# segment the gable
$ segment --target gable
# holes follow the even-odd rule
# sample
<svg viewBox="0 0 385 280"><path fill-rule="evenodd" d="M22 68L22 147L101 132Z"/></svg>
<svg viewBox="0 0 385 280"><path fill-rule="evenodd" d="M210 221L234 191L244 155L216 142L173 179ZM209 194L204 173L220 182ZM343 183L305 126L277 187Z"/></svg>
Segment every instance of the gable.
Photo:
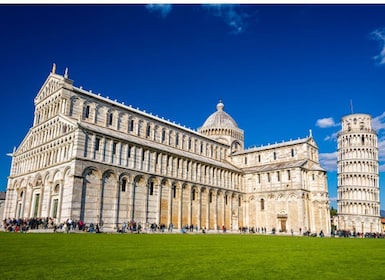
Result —
<svg viewBox="0 0 385 280"><path fill-rule="evenodd" d="M67 85L71 86L73 85L73 81L68 79L68 75L66 72L64 76L59 75L54 72L56 67L53 67L52 71L49 75L44 83L40 89L34 101L35 101L35 105L42 101L51 95Z"/></svg>
<svg viewBox="0 0 385 280"><path fill-rule="evenodd" d="M313 137L309 137L309 138L307 143L317 148L318 148L318 147Z"/></svg>
<svg viewBox="0 0 385 280"><path fill-rule="evenodd" d="M46 143L51 141L51 140L59 137L63 134L67 133L76 129L77 127L76 122L62 115L58 115L50 120L38 126L30 128L28 132L17 149L16 150L13 155L19 155L27 151L31 151L34 147L40 146ZM50 129L52 131L47 135L52 135L51 138L43 137L46 132L47 134ZM42 143L40 139L48 139Z"/></svg>
<svg viewBox="0 0 385 280"><path fill-rule="evenodd" d="M50 95L55 92L63 86L64 82L61 76L51 73L50 74L39 91L36 97L35 98L35 104L39 103L40 102Z"/></svg>

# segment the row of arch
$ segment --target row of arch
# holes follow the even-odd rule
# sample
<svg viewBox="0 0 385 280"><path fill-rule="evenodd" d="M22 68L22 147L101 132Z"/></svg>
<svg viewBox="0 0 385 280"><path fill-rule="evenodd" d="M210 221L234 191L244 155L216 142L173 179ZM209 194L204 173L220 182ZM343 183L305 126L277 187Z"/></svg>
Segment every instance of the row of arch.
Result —
<svg viewBox="0 0 385 280"><path fill-rule="evenodd" d="M99 223L102 219L106 226L113 227L126 221L135 221L143 224L154 223L167 225L171 223L180 228L185 225L192 224L210 229L214 229L223 224L229 227L243 223L243 215L239 213L243 204L243 195L237 192L195 184L191 184L180 181L174 181L169 178L130 173L123 173L118 175L109 170L102 173L93 168L88 168L83 172L81 200L80 219L87 221L94 219Z"/></svg>
<svg viewBox="0 0 385 280"><path fill-rule="evenodd" d="M378 160L378 152L376 148L344 148L346 149L341 149L338 154L338 158L341 162L343 160L354 159L363 159L374 160Z"/></svg>
<svg viewBox="0 0 385 280"><path fill-rule="evenodd" d="M209 136L224 135L232 137L239 140L243 142L244 140L244 136L243 132L239 129L235 128L206 128L202 129L201 127L200 131L201 133Z"/></svg>
<svg viewBox="0 0 385 280"><path fill-rule="evenodd" d="M45 98L52 93L58 89L59 89L61 85L62 87L62 83L59 79L51 77L49 81L44 87L41 91L40 95L40 99L44 99ZM50 101L46 102L49 103L50 103Z"/></svg>
<svg viewBox="0 0 385 280"><path fill-rule="evenodd" d="M74 131L75 127L72 126L61 121L59 116L48 121L42 125L34 127L30 134L28 139L25 144L21 147L20 152L26 152L37 146L39 146L43 144L53 140L66 134Z"/></svg>
<svg viewBox="0 0 385 280"><path fill-rule="evenodd" d="M340 148L344 148L354 146L362 146L377 147L378 143L377 142L377 136L373 133L369 133L371 134L346 134L341 136L338 140L338 144Z"/></svg>
<svg viewBox="0 0 385 280"><path fill-rule="evenodd" d="M4 216L9 217L23 218L38 217L52 217L57 218L60 214L61 209L58 208L54 209L55 201L62 201L64 189L63 183L71 181L70 168L68 165L59 169L48 171L48 170L43 173L32 173L26 176L20 177L17 179L11 180L6 194L6 200L4 212Z"/></svg>
<svg viewBox="0 0 385 280"><path fill-rule="evenodd" d="M228 151L227 147L218 144L196 136L192 136L191 133L185 134L185 131L176 127L172 129L168 128L158 121L154 119L150 121L143 117L139 118L134 112L124 112L101 105L94 102L83 99L76 95L72 96L69 103L64 96L63 98L60 91L48 99L43 103L39 104L35 111L35 119L34 124L35 126L61 113L68 116L81 120L89 121L93 123L117 130L126 132L162 143L166 143L177 148L192 152L216 159L223 159ZM103 109L105 112L105 117L99 120L97 116L104 116L97 113L98 111ZM56 135L62 129L48 128L55 131L52 135ZM42 134L45 137L51 133L50 132ZM43 141L43 138L38 138L38 141ZM182 139L179 142L178 138ZM161 131L159 134L157 131Z"/></svg>
<svg viewBox="0 0 385 280"><path fill-rule="evenodd" d="M344 160L346 161L340 161L339 164L339 171L340 173L351 172L357 172L378 173L378 166L377 161L362 160L354 161L350 161Z"/></svg>
<svg viewBox="0 0 385 280"><path fill-rule="evenodd" d="M368 174L348 174L344 173L346 174L338 174L338 187L349 186L361 186L374 187L378 187L378 175Z"/></svg>
<svg viewBox="0 0 385 280"><path fill-rule="evenodd" d="M50 90L46 92L52 95L42 102L38 104L35 108L34 119L34 126L38 125L61 113L61 114L65 114L67 106L67 99L62 97L61 91L58 91L61 85L60 86L58 82L54 90ZM55 81L51 81L50 83Z"/></svg>
<svg viewBox="0 0 385 280"><path fill-rule="evenodd" d="M217 186L219 185L229 189L234 188L241 190L242 186L241 174L227 169L211 165L207 163L200 162L190 158L186 158L180 155L148 148L137 144L115 140L93 134L86 134L90 141L85 141L85 145L84 149L86 157L103 162L109 162L127 168L139 171L147 172L153 174L163 175L180 179L197 182L204 184Z"/></svg>
<svg viewBox="0 0 385 280"><path fill-rule="evenodd" d="M199 136L196 132L184 128L180 128L176 125L171 127L151 116L140 115L133 111L114 109L107 105L98 104L96 100L94 101L83 99L77 95L71 97L68 115L74 118L99 125L115 130L130 134L156 142L161 143L183 150L215 159L223 159L229 151L228 146L220 144Z"/></svg>
<svg viewBox="0 0 385 280"><path fill-rule="evenodd" d="M350 202L338 202L338 213L342 215L351 214L353 214L365 216L365 215L370 216L379 216L380 214L380 205L376 203L370 203Z"/></svg>
<svg viewBox="0 0 385 280"><path fill-rule="evenodd" d="M367 188L369 189L363 188L342 187L341 186L338 190L339 199L344 200L358 200L371 201L375 201L375 202L379 201L379 192L377 189Z"/></svg>
<svg viewBox="0 0 385 280"><path fill-rule="evenodd" d="M176 227L192 224L210 229L217 229L223 225L230 229L237 229L242 225L279 226L281 217L277 220L276 211L289 211L285 208L277 208L274 204L279 202L283 206L292 201L294 208L301 207L301 200L310 202L310 194L303 192L301 198L298 193L291 192L273 193L261 193L253 199L248 199L243 192L236 191L217 186L189 182L159 175L152 175L131 170L118 172L110 169L103 164L101 169L94 167L88 167L79 175L73 174L69 168L54 171L50 170L43 174L30 175L24 179L12 180L7 193L13 198L7 198L7 210L4 215L11 217L46 216L57 218L57 222L63 222L66 218L82 219L87 223L95 223L103 221L106 228L113 228L131 220L142 223L158 223L167 224L172 223ZM289 222L297 227L298 223L303 226L304 218L296 215L297 209ZM316 207L327 202L327 197L321 201L312 201ZM306 216L313 220L316 216ZM317 219L311 223L318 224Z"/></svg>
<svg viewBox="0 0 385 280"><path fill-rule="evenodd" d="M148 223L167 224L172 223L179 228L187 224L192 224L216 230L220 225L237 228L239 221L243 224L244 214L240 210L243 206L243 194L229 190L171 180L164 177L151 176L137 173L125 172L119 175L110 170L102 171L93 167L89 167L84 170L82 177L74 177L82 182L81 190L76 191L76 182L71 182L70 168L43 175L38 174L14 181L8 191L7 204L5 213L6 217L53 217L58 222L62 222L69 218L82 220L88 223L97 223L103 221L106 227L114 228L128 221L133 220L144 224ZM80 211L68 209L68 205L75 205L80 202Z"/></svg>
<svg viewBox="0 0 385 280"><path fill-rule="evenodd" d="M55 141L50 143L31 150L27 152L18 154L14 157L11 172L11 176L22 174L54 165L60 163L64 162L70 159L73 153L74 140L72 135L68 135L60 138Z"/></svg>

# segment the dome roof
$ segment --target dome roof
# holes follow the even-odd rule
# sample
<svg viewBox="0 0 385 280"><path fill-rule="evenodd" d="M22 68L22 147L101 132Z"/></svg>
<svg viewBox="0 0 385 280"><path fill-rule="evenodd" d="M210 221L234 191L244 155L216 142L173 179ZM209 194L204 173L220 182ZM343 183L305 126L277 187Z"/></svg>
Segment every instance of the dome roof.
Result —
<svg viewBox="0 0 385 280"><path fill-rule="evenodd" d="M215 128L238 128L238 125L230 115L223 111L224 107L224 104L220 100L216 107L217 111L210 115L204 123L201 129L204 130L204 129Z"/></svg>

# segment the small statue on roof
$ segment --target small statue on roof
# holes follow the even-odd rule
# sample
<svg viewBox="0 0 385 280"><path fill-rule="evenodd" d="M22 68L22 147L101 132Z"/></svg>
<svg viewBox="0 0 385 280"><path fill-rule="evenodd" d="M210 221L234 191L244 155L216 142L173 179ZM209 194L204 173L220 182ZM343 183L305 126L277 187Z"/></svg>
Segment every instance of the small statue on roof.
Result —
<svg viewBox="0 0 385 280"><path fill-rule="evenodd" d="M55 74L56 70L56 65L54 62L52 68L51 73Z"/></svg>

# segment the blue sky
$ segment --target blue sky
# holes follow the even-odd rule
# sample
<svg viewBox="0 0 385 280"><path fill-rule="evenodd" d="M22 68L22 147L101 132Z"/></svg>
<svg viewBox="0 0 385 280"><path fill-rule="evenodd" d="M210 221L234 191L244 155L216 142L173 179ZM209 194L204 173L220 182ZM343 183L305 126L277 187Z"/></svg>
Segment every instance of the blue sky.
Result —
<svg viewBox="0 0 385 280"><path fill-rule="evenodd" d="M34 107L33 100L51 70L53 62L57 64L57 72L63 74L67 66L75 85L158 115L194 129L198 129L215 110L219 99L223 100L225 109L245 132L245 147L257 146L309 136L309 128L318 144L322 166L328 170L329 192L333 206L337 195L336 174L336 134L340 129L340 119L351 112L351 99L354 113L369 113L379 137L381 209L385 209L385 16L385 5L176 5L0 5L0 73L2 105L1 115L0 176L0 191L6 189L11 160L6 154L19 145L32 124Z"/></svg>

